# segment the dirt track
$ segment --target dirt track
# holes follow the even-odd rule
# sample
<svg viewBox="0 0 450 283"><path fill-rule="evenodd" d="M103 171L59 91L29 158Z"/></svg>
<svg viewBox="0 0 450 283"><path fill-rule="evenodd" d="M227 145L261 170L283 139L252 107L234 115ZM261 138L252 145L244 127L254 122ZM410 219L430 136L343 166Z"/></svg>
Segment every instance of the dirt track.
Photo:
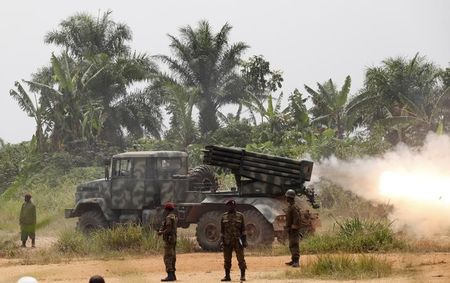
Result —
<svg viewBox="0 0 450 283"><path fill-rule="evenodd" d="M159 282L164 274L163 262L159 255L145 258L134 258L119 260L81 260L68 263L41 265L22 265L17 261L0 259L0 283L15 282L22 276L29 275L36 277L41 282L59 282L63 283L86 282L91 275L98 274L103 275L108 283L115 282ZM382 279L359 281L358 282L440 282L450 282L450 253L429 253L427 254L396 254L380 255L394 262L394 268L401 273L392 277ZM223 275L221 254L212 253L179 254L177 261L177 272L178 282L219 282ZM287 256L260 257L252 256L247 258L248 268L247 282L315 282L319 280L302 280L270 279L273 278L280 278L284 271L292 269L282 263L287 260ZM233 262L232 278L234 282L239 282L237 263ZM302 263L310 260L313 256L302 256ZM320 280L321 283L332 282L339 282Z"/></svg>

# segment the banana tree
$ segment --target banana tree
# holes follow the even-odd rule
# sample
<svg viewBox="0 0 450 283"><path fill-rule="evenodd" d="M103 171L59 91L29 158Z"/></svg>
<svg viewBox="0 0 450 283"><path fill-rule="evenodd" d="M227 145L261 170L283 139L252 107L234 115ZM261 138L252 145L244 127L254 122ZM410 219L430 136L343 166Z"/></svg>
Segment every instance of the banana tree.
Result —
<svg viewBox="0 0 450 283"><path fill-rule="evenodd" d="M83 106L96 102L90 99L88 85L93 80L103 71L103 67L98 67L93 64L76 63L65 53L59 58L52 54L51 61L51 70L53 74L51 82L47 84L36 81L24 81L34 90L40 92L42 100L42 106L47 118L53 149L59 150L65 142L82 139L83 135L83 130L88 122L85 113L87 108ZM92 119L88 123L96 123Z"/></svg>
<svg viewBox="0 0 450 283"><path fill-rule="evenodd" d="M350 76L347 76L341 89L337 91L337 87L331 79L322 84L317 83L317 91L306 85L304 86L306 90L311 96L312 102L314 104L310 111L313 115L312 122L313 124L326 126L328 128L336 129L337 138L342 139L344 136L348 128L347 112L345 110L345 106L347 105L351 84L351 80Z"/></svg>
<svg viewBox="0 0 450 283"><path fill-rule="evenodd" d="M38 152L42 152L46 151L46 137L44 133L44 127L49 124L49 121L45 110L39 102L35 94L34 97L34 103L33 100L20 83L17 80L15 83L16 90L12 89L10 90L10 94L18 103L20 108L30 117L34 118L36 125L36 130L34 136L36 140L36 144ZM44 97L41 101L45 99Z"/></svg>

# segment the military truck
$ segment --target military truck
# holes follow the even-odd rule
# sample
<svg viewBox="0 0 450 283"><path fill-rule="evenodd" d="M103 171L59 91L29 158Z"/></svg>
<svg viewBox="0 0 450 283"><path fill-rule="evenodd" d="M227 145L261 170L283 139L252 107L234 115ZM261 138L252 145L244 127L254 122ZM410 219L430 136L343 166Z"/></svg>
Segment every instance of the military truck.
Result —
<svg viewBox="0 0 450 283"><path fill-rule="evenodd" d="M283 210L286 206L284 194L287 189L294 189L300 196L304 195L315 208L314 190L305 188L304 182L311 179L313 163L251 152L242 149L213 146L205 146L203 161L204 165L189 170L186 152L170 151L148 151L128 152L114 155L111 160L105 163L105 178L86 183L78 186L75 195L75 208L65 210L65 218L78 217L77 228L86 233L96 229L109 227L122 223L133 223L156 228L159 224L162 218L164 204L169 201L175 203L179 219L178 226L186 229L192 224L197 224L196 235L199 245L205 250L219 250L220 230L220 217L226 209L224 202L232 197L236 202L238 210L244 214L249 245L271 244L275 237L282 240L285 221L285 214ZM237 186L227 191L221 190L211 166L219 167L234 174ZM303 229L312 232L318 222L318 215L305 209L304 213L310 221Z"/></svg>

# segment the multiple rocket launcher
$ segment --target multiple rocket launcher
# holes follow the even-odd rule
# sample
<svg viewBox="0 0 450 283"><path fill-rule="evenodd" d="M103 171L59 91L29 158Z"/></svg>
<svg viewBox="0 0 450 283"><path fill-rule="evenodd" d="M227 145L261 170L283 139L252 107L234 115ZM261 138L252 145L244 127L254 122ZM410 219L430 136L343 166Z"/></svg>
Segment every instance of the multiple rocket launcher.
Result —
<svg viewBox="0 0 450 283"><path fill-rule="evenodd" d="M299 160L257 153L252 152L237 148L232 148L209 145L205 147L203 160L204 164L230 169L235 176L237 185L240 192L244 191L245 186L264 187L264 194L284 194L287 189L294 189L297 193L305 195L314 207L314 191L304 187L304 181L310 181L313 167L313 162L304 160ZM241 181L243 176L245 181Z"/></svg>

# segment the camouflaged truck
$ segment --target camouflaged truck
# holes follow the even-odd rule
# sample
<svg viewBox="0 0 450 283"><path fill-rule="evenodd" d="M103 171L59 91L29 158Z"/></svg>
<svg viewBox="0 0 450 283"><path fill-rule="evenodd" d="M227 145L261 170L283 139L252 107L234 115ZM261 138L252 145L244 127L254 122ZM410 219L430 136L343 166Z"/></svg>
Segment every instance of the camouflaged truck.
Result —
<svg viewBox="0 0 450 283"><path fill-rule="evenodd" d="M192 224L197 224L196 235L199 245L205 250L218 250L220 237L220 217L226 209L224 202L231 197L236 200L238 210L244 214L249 245L271 244L275 237L282 240L286 205L284 194L286 190L293 189L300 195L306 196L310 203L315 207L313 190L304 188L304 182L310 180L313 163L308 161L301 161L245 151L241 149L212 146L206 146L204 152L204 165L188 170L187 157L186 152L168 151L151 151L129 152L114 155L110 161L105 163L105 178L86 183L78 186L75 195L75 208L65 210L65 218L78 217L77 228L85 233L95 229L104 228L121 223L134 223L154 228L159 226L164 211L163 206L168 200L175 203L179 219L178 226L186 229ZM209 166L217 166L234 174L237 186L229 191L221 191L218 186L216 177ZM313 231L318 222L317 214L304 209L304 214L309 222L305 222L304 232ZM300 205L305 208L304 200Z"/></svg>

